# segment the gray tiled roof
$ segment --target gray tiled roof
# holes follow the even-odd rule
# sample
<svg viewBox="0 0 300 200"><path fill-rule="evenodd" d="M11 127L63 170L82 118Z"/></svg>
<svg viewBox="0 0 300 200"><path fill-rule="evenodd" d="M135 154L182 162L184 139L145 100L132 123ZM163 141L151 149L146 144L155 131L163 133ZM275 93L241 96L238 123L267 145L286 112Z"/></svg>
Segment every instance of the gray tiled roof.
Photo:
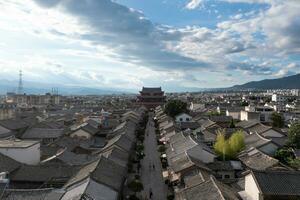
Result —
<svg viewBox="0 0 300 200"><path fill-rule="evenodd" d="M268 139L269 139L278 146L281 147L285 145L288 141L288 137L284 136L285 137L268 137Z"/></svg>
<svg viewBox="0 0 300 200"><path fill-rule="evenodd" d="M1 120L0 122L0 125L10 130L16 130L25 128L29 127L27 126L29 125L21 120L9 119L5 120Z"/></svg>
<svg viewBox="0 0 300 200"><path fill-rule="evenodd" d="M21 166L21 164L13 159L9 157L7 157L7 156L0 153L0 172L11 172L15 170Z"/></svg>
<svg viewBox="0 0 300 200"><path fill-rule="evenodd" d="M66 188L89 177L90 173L92 173L96 168L99 162L99 159L97 159L97 160L91 163L84 166L72 177L71 177L65 185L64 187Z"/></svg>
<svg viewBox="0 0 300 200"><path fill-rule="evenodd" d="M100 158L93 162L83 167L66 183L64 187L67 188L89 177L93 179L95 181L99 183L107 186L118 192L121 190L126 173L126 167L120 165L112 159L101 156Z"/></svg>
<svg viewBox="0 0 300 200"><path fill-rule="evenodd" d="M50 189L23 189L25 190L17 189L13 189L5 190L1 200L56 200L60 199L63 194L63 193L57 191L57 193L54 189L48 188Z"/></svg>
<svg viewBox="0 0 300 200"><path fill-rule="evenodd" d="M2 199L2 194L3 196L4 191L7 187L8 186L8 182L0 182L0 199Z"/></svg>
<svg viewBox="0 0 300 200"><path fill-rule="evenodd" d="M189 158L189 157L185 152L180 154L179 154L175 157L168 159L169 162L168 162L173 171L176 173L182 170L186 169L195 165Z"/></svg>
<svg viewBox="0 0 300 200"><path fill-rule="evenodd" d="M260 124L257 124L249 128L248 127L248 131L253 133L255 132L259 134L261 134L273 128L269 126L266 126L262 124L258 123Z"/></svg>
<svg viewBox="0 0 300 200"><path fill-rule="evenodd" d="M196 121L202 126L200 127L204 129L209 127L215 124L216 124L216 123L208 119L203 119Z"/></svg>
<svg viewBox="0 0 300 200"><path fill-rule="evenodd" d="M62 154L59 155L54 159L59 160L68 165L74 166L75 165L83 165L91 162L94 161L97 157L96 155L78 154L74 153L70 151L67 150L62 153Z"/></svg>
<svg viewBox="0 0 300 200"><path fill-rule="evenodd" d="M6 137L10 135L11 131L8 129L4 127L0 126L0 138Z"/></svg>
<svg viewBox="0 0 300 200"><path fill-rule="evenodd" d="M214 122L229 122L233 119L232 118L231 116L227 116L219 115L221 116L215 115L217 116L210 116L210 120Z"/></svg>
<svg viewBox="0 0 300 200"><path fill-rule="evenodd" d="M245 153L240 156L239 157L239 161L240 159L243 163L245 165L249 168L251 169L258 170L265 170L274 166L278 164L279 162L278 160L265 154L262 152L256 149L254 149L248 153Z"/></svg>
<svg viewBox="0 0 300 200"><path fill-rule="evenodd" d="M190 129L194 130L200 127L200 124L196 122L180 122L179 125L182 130L186 129Z"/></svg>
<svg viewBox="0 0 300 200"><path fill-rule="evenodd" d="M119 165L113 161L109 159L102 156L100 159L98 164L96 168L91 174L91 176L96 182L101 183L105 185L110 187L116 191L120 192L121 189L124 181L125 177L127 171L125 167Z"/></svg>
<svg viewBox="0 0 300 200"><path fill-rule="evenodd" d="M153 93L158 92L158 93L162 92L161 87L152 88L148 87L150 88L146 87L143 87L142 90L142 92L151 93Z"/></svg>
<svg viewBox="0 0 300 200"><path fill-rule="evenodd" d="M227 110L230 112L239 112L246 109L244 108L246 107L236 106L230 106L232 107L227 107Z"/></svg>
<svg viewBox="0 0 300 200"><path fill-rule="evenodd" d="M99 129L96 128L89 124L85 125L83 128L82 126L82 130L83 130L91 134L92 135L94 135L99 132Z"/></svg>
<svg viewBox="0 0 300 200"><path fill-rule="evenodd" d="M38 123L33 126L35 128L44 128L57 129L61 129L65 128L64 124L63 122L49 121L44 121L39 123Z"/></svg>
<svg viewBox="0 0 300 200"><path fill-rule="evenodd" d="M100 123L92 119L90 119L86 121L88 124L97 129L99 127Z"/></svg>
<svg viewBox="0 0 300 200"><path fill-rule="evenodd" d="M209 180L210 176L209 173L203 170L197 169L199 170L194 172L196 173L192 174L189 175L185 176L184 177L184 183L186 188L188 188L199 184L208 180Z"/></svg>
<svg viewBox="0 0 300 200"><path fill-rule="evenodd" d="M116 146L112 146L111 148L106 151L100 154L103 155L105 157L110 159L122 166L127 167L127 165L129 157L129 153L122 150Z"/></svg>
<svg viewBox="0 0 300 200"><path fill-rule="evenodd" d="M66 147L67 149L71 151L71 150L75 148L75 147L80 145L81 142L82 144L82 140L79 139L74 137L74 138L67 136L63 136L65 137L60 138L53 143L53 145L58 146L64 148Z"/></svg>
<svg viewBox="0 0 300 200"><path fill-rule="evenodd" d="M131 141L130 138L125 134L120 134L122 135L118 135L109 140L103 149L104 150L105 150L112 146L113 145L115 145L119 147L125 151L129 152L131 150L133 143L132 139Z"/></svg>
<svg viewBox="0 0 300 200"><path fill-rule="evenodd" d="M26 131L22 136L23 139L39 139L52 138L56 138L61 137L64 133L64 129L58 129L40 128L31 128L27 130Z"/></svg>
<svg viewBox="0 0 300 200"><path fill-rule="evenodd" d="M39 182L43 182L45 181L58 179L61 180L66 180L66 181L78 170L76 167L66 166L68 165L54 164L45 164L41 165L33 165L35 166L29 165L23 165L16 171L11 174L11 180L14 181L18 181Z"/></svg>
<svg viewBox="0 0 300 200"><path fill-rule="evenodd" d="M187 188L176 194L176 200L225 200L223 199L230 200L238 200L237 194L228 186L225 185L217 181L212 177L207 181L192 187Z"/></svg>
<svg viewBox="0 0 300 200"><path fill-rule="evenodd" d="M205 165L210 169L214 171L234 171L234 170L233 166L232 166L230 161L214 161L213 163L209 163Z"/></svg>
<svg viewBox="0 0 300 200"><path fill-rule="evenodd" d="M263 171L265 172L259 171L252 171L253 176L254 175L256 182L258 185L263 194L276 195L295 195L299 197L300 197L300 172L298 171Z"/></svg>
<svg viewBox="0 0 300 200"><path fill-rule="evenodd" d="M117 200L119 195L119 193L115 191L111 191L106 189L101 183L98 183L92 179L90 179L88 184L84 193L81 197L81 200Z"/></svg>
<svg viewBox="0 0 300 200"><path fill-rule="evenodd" d="M256 120L251 120L247 121L242 121L236 124L236 128L237 127L245 128L246 129L256 125L257 124L258 124L260 123Z"/></svg>
<svg viewBox="0 0 300 200"><path fill-rule="evenodd" d="M270 142L270 140L264 138L255 133L251 134L245 137L245 144L247 148L252 148L250 147L258 148Z"/></svg>
<svg viewBox="0 0 300 200"><path fill-rule="evenodd" d="M167 148L166 152L168 159L171 158L172 158L192 148L198 144L190 137L185 137L182 133L178 133L176 134L170 138L169 143L167 146Z"/></svg>

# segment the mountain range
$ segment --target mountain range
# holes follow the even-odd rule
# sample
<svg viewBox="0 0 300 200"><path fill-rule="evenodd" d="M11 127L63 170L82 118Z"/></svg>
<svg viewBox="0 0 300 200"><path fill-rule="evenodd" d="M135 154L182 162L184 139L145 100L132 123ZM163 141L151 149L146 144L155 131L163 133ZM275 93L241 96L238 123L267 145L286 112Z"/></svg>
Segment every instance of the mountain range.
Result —
<svg viewBox="0 0 300 200"><path fill-rule="evenodd" d="M43 94L52 91L52 88L58 88L59 94L68 95L93 95L126 94L133 94L137 92L135 90L108 88L83 87L75 86L68 86L55 84L55 85L44 83L26 81L24 84L24 92L28 94ZM216 91L221 90L219 91L228 90L253 90L276 89L300 89L300 73L295 75L289 76L281 78L273 79L267 79L259 81L253 81L240 85L235 85L231 87L227 88L215 88L213 89L203 88L197 91ZM16 92L17 90L18 81L11 81L2 79L0 82L0 94L5 94L8 92Z"/></svg>
<svg viewBox="0 0 300 200"><path fill-rule="evenodd" d="M267 79L259 81L253 81L240 85L236 85L227 89L235 90L254 89L300 89L300 74L296 74L296 75L289 76L281 78L273 79Z"/></svg>
<svg viewBox="0 0 300 200"><path fill-rule="evenodd" d="M44 94L52 91L52 87L58 89L58 93L60 94L67 95L104 95L117 94L121 94L125 93L127 94L134 93L134 91L126 90L126 89L104 88L85 87L73 86L68 86L56 84L40 83L38 82L24 81L23 84L24 85L23 92L27 94ZM1 81L0 79L0 94L5 94L8 92L17 92L18 82L19 81L14 81L6 80L2 79Z"/></svg>

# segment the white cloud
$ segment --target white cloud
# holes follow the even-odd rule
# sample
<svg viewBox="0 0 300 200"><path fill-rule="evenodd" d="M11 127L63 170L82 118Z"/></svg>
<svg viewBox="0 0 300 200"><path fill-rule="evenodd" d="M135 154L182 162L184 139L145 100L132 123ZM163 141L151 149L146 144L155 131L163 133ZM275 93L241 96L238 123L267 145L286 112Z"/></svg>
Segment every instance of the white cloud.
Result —
<svg viewBox="0 0 300 200"><path fill-rule="evenodd" d="M221 0L224 1L231 3L246 3L253 4L251 3L266 4L272 4L277 3L283 0Z"/></svg>
<svg viewBox="0 0 300 200"><path fill-rule="evenodd" d="M192 10L197 8L201 6L203 2L203 0L191 0L186 4L185 8L188 9Z"/></svg>
<svg viewBox="0 0 300 200"><path fill-rule="evenodd" d="M38 52L30 57L9 65L25 64L34 68L26 70L34 77L51 76L50 80L63 79L65 84L74 80L75 84L89 84L120 87L137 88L150 81L174 83L190 87L194 84L201 85L201 81L193 76L217 72L221 74L225 71L229 70L257 75L258 74L271 75L276 73L285 74L296 71L299 65L287 71L282 69L282 60L286 61L284 55L291 53L299 53L299 4L290 1L274 4L275 1L258 1L270 3L270 7L261 11L235 15L232 19L219 23L215 29L197 26L185 27L181 28L154 24L140 12L107 0L100 1L96 0L84 1L75 4L73 0L39 0L41 7L28 0L26 3L15 0L9 0L0 5L1 9L0 18L0 29L7 31L29 34L42 40L49 40L51 44L47 53ZM204 0L194 1L187 3L187 9L194 9L202 5ZM230 78L227 82L235 81L235 78ZM227 0L233 3L239 0ZM256 34L260 34L262 38L257 38ZM32 61L26 63L26 59ZM0 67L5 65L0 63Z"/></svg>

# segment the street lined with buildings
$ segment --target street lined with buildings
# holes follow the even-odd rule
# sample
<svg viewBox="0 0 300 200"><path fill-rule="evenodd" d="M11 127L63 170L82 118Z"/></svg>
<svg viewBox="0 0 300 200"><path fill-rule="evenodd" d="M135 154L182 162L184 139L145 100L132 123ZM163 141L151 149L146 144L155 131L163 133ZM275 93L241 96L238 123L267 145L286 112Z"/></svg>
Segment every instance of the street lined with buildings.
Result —
<svg viewBox="0 0 300 200"><path fill-rule="evenodd" d="M151 113L149 117L149 119L146 130L145 139L144 146L145 144L145 156L142 162L142 174L141 178L144 186L144 192L143 196L146 197L150 198L150 193L152 193L152 199L159 200L165 200L167 196L167 186L164 182L162 176L162 169L160 160L159 155L157 151L157 145L153 117L153 113Z"/></svg>

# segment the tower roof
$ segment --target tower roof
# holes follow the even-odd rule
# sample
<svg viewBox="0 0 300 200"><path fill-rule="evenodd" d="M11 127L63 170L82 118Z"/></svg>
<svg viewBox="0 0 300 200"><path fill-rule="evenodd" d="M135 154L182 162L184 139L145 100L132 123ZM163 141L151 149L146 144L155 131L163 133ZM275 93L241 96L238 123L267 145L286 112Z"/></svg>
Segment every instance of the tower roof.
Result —
<svg viewBox="0 0 300 200"><path fill-rule="evenodd" d="M157 91L158 93L162 92L161 87L143 87L142 90L142 92L156 93Z"/></svg>

